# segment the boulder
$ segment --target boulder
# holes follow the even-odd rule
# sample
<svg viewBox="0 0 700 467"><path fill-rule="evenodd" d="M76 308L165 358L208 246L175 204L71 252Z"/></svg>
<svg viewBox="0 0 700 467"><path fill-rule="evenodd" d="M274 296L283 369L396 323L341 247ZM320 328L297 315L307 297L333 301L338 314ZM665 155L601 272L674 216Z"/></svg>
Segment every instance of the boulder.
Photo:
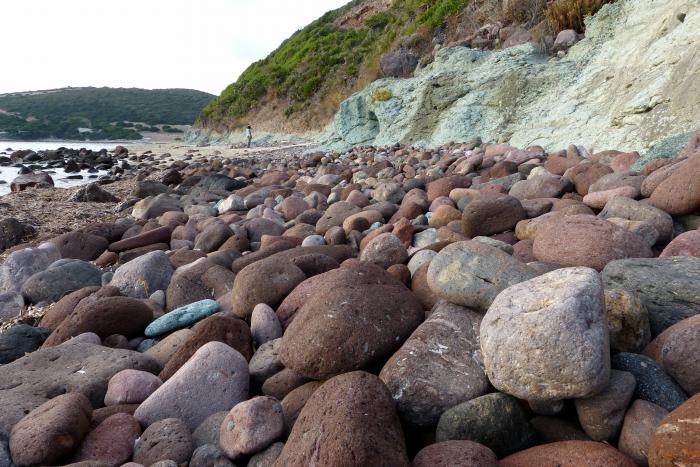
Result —
<svg viewBox="0 0 700 467"><path fill-rule="evenodd" d="M234 349L220 342L209 342L197 350L191 358L169 379L146 399L134 413L135 418L144 426L149 426L157 421L174 417L182 419L191 432L211 414L227 409L247 398L249 382L248 364L244 357Z"/></svg>
<svg viewBox="0 0 700 467"><path fill-rule="evenodd" d="M641 300L648 310L652 337L657 335L670 326L684 319L696 315L700 309L700 289L696 286L700 281L700 258L690 257L665 257L661 258L619 260L609 263L602 272L603 283L606 289L625 289L632 293Z"/></svg>
<svg viewBox="0 0 700 467"><path fill-rule="evenodd" d="M167 290L169 284L173 273L173 269L167 256L163 251L153 251L137 258L119 267L114 273L110 285L117 287L123 295L135 298L147 298L154 292L160 290Z"/></svg>
<svg viewBox="0 0 700 467"><path fill-rule="evenodd" d="M483 368L483 361L479 344L479 326L481 322L481 315L471 310L442 301L435 306L427 320L418 327L403 345L385 364L379 376L389 389L397 405L397 409L401 417L413 425L426 426L434 426L444 411L457 404L485 394L488 390L489 383Z"/></svg>
<svg viewBox="0 0 700 467"><path fill-rule="evenodd" d="M455 242L444 248L433 258L428 268L428 285L434 294L452 303L472 308L478 311L485 311L500 292L510 286L531 279L537 274L520 261L497 248L478 241Z"/></svg>
<svg viewBox="0 0 700 467"><path fill-rule="evenodd" d="M97 286L101 285L102 270L91 264L77 259L58 260L44 270L36 273L27 279L22 286L22 294L29 303L38 303L43 301L56 302L66 294L88 286Z"/></svg>
<svg viewBox="0 0 700 467"><path fill-rule="evenodd" d="M363 368L388 356L411 334L424 318L423 308L414 295L402 285L392 279L388 280L389 284L366 284L361 271L337 274L331 271L314 277L314 286L288 326L282 338L280 357L285 366L304 376L316 379L324 379L338 374Z"/></svg>
<svg viewBox="0 0 700 467"><path fill-rule="evenodd" d="M419 62L419 58L416 54L409 50L401 49L394 52L387 53L381 56L380 61L380 70L383 77L404 78L412 75Z"/></svg>
<svg viewBox="0 0 700 467"><path fill-rule="evenodd" d="M59 463L78 448L89 430L92 408L90 402L84 395L77 392L72 392L67 394L59 395L37 407L20 420L12 429L9 439L9 446L13 461L19 465L49 465Z"/></svg>
<svg viewBox="0 0 700 467"><path fill-rule="evenodd" d="M100 406L104 399L109 379L121 370L129 368L151 372L158 372L161 366L154 360L137 352L72 341L54 347L38 350L2 367L3 378L13 383L9 386L0 388L0 432L9 432L13 425L28 413L48 400L65 392L79 392L87 396L93 406Z"/></svg>
<svg viewBox="0 0 700 467"><path fill-rule="evenodd" d="M594 396L574 400L579 420L586 433L595 441L609 441L616 437L622 428L623 418L634 393L636 384L634 376L630 373L613 369L610 374L610 379L606 388Z"/></svg>
<svg viewBox="0 0 700 467"><path fill-rule="evenodd" d="M590 466L636 467L636 465L632 460L608 444L590 441L562 441L534 447L511 455L499 461L499 467L530 467L535 465L569 467Z"/></svg>
<svg viewBox="0 0 700 467"><path fill-rule="evenodd" d="M512 396L500 393L492 393L472 399L452 407L442 414L437 425L436 436L436 442L442 442L452 440L470 440L484 445L493 451L497 456L502 457L529 447L535 443L535 432L528 422L523 410Z"/></svg>
<svg viewBox="0 0 700 467"><path fill-rule="evenodd" d="M651 439L648 453L649 465L662 467L669 466L697 465L700 461L700 453L698 449L700 441L700 426L697 421L700 417L700 395L696 395L663 418Z"/></svg>
<svg viewBox="0 0 700 467"><path fill-rule="evenodd" d="M307 465L312 462L322 465L352 465L356 466L375 465L409 466L403 432L389 391L377 377L361 371L356 371L337 376L324 383L309 399L302 411L275 465Z"/></svg>
<svg viewBox="0 0 700 467"><path fill-rule="evenodd" d="M626 413L619 439L618 445L618 449L629 457L640 466L644 466L648 465L648 455L651 438L663 419L669 412L661 407L650 402L639 399L634 401Z"/></svg>
<svg viewBox="0 0 700 467"><path fill-rule="evenodd" d="M556 270L508 288L497 296L481 323L480 338L486 372L491 382L497 389L523 399L539 401L556 400L591 396L603 390L608 383L610 368L608 332L605 316L603 289L599 275L592 269L579 267Z"/></svg>
<svg viewBox="0 0 700 467"><path fill-rule="evenodd" d="M148 337L154 337L188 326L201 320L215 313L219 310L219 304L214 300L206 299L183 306L167 313L149 324L143 333Z"/></svg>
<svg viewBox="0 0 700 467"><path fill-rule="evenodd" d="M498 459L492 450L481 444L467 440L453 440L432 444L427 446L418 452L413 461L412 466L415 467L498 467Z"/></svg>
<svg viewBox="0 0 700 467"><path fill-rule="evenodd" d="M600 271L610 262L618 259L631 258L648 258L653 256L651 249L640 237L616 225L601 219L586 215L555 216L538 228L533 245L533 252L538 261L566 266L586 266Z"/></svg>
<svg viewBox="0 0 700 467"><path fill-rule="evenodd" d="M117 413L110 416L103 421L87 435L80 448L73 459L77 462L93 461L103 463L111 466L124 464L131 459L136 441L141 434L141 428L132 415L125 413Z"/></svg>
<svg viewBox="0 0 700 467"><path fill-rule="evenodd" d="M689 214L694 212L700 208L700 179L697 175L700 171L700 153L690 157L685 161L679 163L679 168L659 184L652 193L649 199L650 204L674 216Z"/></svg>
<svg viewBox="0 0 700 467"><path fill-rule="evenodd" d="M474 237L482 235L491 235L514 229L517 223L522 220L527 218L527 213L518 199L512 196L502 195L483 194L470 202L464 209L462 215L462 221L463 233L469 237Z"/></svg>
<svg viewBox="0 0 700 467"><path fill-rule="evenodd" d="M150 424L136 442L134 446L133 461L144 466L152 466L161 461L173 461L174 465L187 464L193 452L192 438L188 427L182 420L175 418L167 418Z"/></svg>
<svg viewBox="0 0 700 467"><path fill-rule="evenodd" d="M26 324L17 324L0 333L0 365L6 364L24 356L26 353L30 353L39 348L49 335L49 330L45 328L30 326Z"/></svg>
<svg viewBox="0 0 700 467"><path fill-rule="evenodd" d="M231 459L236 459L242 456L257 453L279 439L284 433L284 419L281 405L275 398L268 396L260 396L240 403L233 407L223 420L221 426L219 442L223 452Z"/></svg>

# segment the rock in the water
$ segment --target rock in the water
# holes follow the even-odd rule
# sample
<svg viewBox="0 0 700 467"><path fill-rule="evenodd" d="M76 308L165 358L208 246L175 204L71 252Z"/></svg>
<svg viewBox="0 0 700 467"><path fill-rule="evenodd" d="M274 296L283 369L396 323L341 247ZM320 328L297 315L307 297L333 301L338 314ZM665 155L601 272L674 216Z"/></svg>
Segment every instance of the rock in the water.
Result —
<svg viewBox="0 0 700 467"><path fill-rule="evenodd" d="M596 441L610 440L617 436L622 426L624 414L633 396L636 383L633 374L612 369L608 386L601 392L589 398L576 399L575 404L580 423L588 435Z"/></svg>
<svg viewBox="0 0 700 467"><path fill-rule="evenodd" d="M698 421L700 417L700 395L696 395L674 410L663 419L652 437L648 453L650 466L659 467L691 466L700 464L700 452L698 448L700 444L700 425Z"/></svg>
<svg viewBox="0 0 700 467"><path fill-rule="evenodd" d="M9 440L10 452L15 463L19 465L48 465L58 463L77 449L90 428L92 408L90 401L82 394L74 392L55 397L30 412L12 428Z"/></svg>
<svg viewBox="0 0 700 467"><path fill-rule="evenodd" d="M174 461L177 465L188 463L193 451L193 444L191 435L187 425L179 418L167 418L155 422L146 428L134 447L133 461L146 466L150 466L160 461L169 460Z"/></svg>
<svg viewBox="0 0 700 467"><path fill-rule="evenodd" d="M30 187L54 187L54 182L51 176L45 172L39 171L37 172L32 172L20 175L14 178L10 184L10 188L13 193L16 192L23 191Z"/></svg>
<svg viewBox="0 0 700 467"><path fill-rule="evenodd" d="M233 407L224 419L221 426L219 443L222 449L230 459L236 459L242 456L256 453L262 450L281 437L284 432L284 419L281 405L275 398L268 396L260 396L240 403Z"/></svg>
<svg viewBox="0 0 700 467"><path fill-rule="evenodd" d="M229 409L246 398L248 394L249 375L247 361L239 352L220 342L209 342L203 346L169 379L145 400L134 413L135 418L144 426L148 426L157 421L173 417L182 419L190 430L194 430L203 420L213 413Z"/></svg>
<svg viewBox="0 0 700 467"><path fill-rule="evenodd" d="M528 448L535 443L535 432L528 422L523 410L512 396L500 393L491 393L457 405L443 413L437 426L436 441L440 442L451 440L469 440L485 445L500 457Z"/></svg>
<svg viewBox="0 0 700 467"><path fill-rule="evenodd" d="M457 404L485 394L490 386L483 367L483 361L479 344L479 328L482 316L474 311L442 301L435 306L429 318L419 326L404 344L386 363L379 376L389 389L396 403L399 414L410 423L422 426L433 426L445 410Z"/></svg>
<svg viewBox="0 0 700 467"><path fill-rule="evenodd" d="M377 377L361 371L355 371L331 378L313 394L302 411L275 465L307 465L314 461L317 465L333 465L363 466L370 465L409 466L403 432L389 391Z"/></svg>
<svg viewBox="0 0 700 467"><path fill-rule="evenodd" d="M610 370L609 344L602 285L598 273L592 269L579 267L556 270L526 282L514 285L500 293L485 315L481 325L480 338L486 371L492 384L499 390L526 400L556 400L591 396L605 388L608 382Z"/></svg>
<svg viewBox="0 0 700 467"><path fill-rule="evenodd" d="M0 431L8 432L22 417L54 396L67 392L80 392L88 397L93 406L99 407L104 399L109 379L121 370L129 368L147 371L153 373L159 371L160 365L152 359L136 352L77 342L67 342L58 346L36 351L2 367L2 372L4 380L13 382L8 386L0 386Z"/></svg>
<svg viewBox="0 0 700 467"><path fill-rule="evenodd" d="M652 336L656 336L670 326L684 319L697 314L700 309L700 287L696 287L700 280L700 258L690 257L664 257L666 258L632 259L615 261L607 265L602 274L604 284L606 288L620 288L630 291L642 301L648 310Z"/></svg>
<svg viewBox="0 0 700 467"><path fill-rule="evenodd" d="M476 241L453 243L442 249L431 261L428 270L428 284L433 292L440 297L452 303L482 311L486 310L501 291L513 285L530 279L536 276L535 272L515 258L492 246Z"/></svg>
<svg viewBox="0 0 700 467"><path fill-rule="evenodd" d="M633 374L636 381L635 398L642 399L656 404L669 411L673 410L687 400L687 395L683 390L664 370L658 362L644 355L623 352L615 355L612 360L612 367L617 370L625 371Z"/></svg>
<svg viewBox="0 0 700 467"><path fill-rule="evenodd" d="M116 269L110 285L118 287L123 295L135 298L147 298L153 293L158 290L167 290L169 284L173 273L173 268L166 254L162 251L154 251L134 259Z"/></svg>
<svg viewBox="0 0 700 467"><path fill-rule="evenodd" d="M176 309L166 314L149 324L145 331L146 337L155 337L183 327L185 327L197 322L217 312L219 308L219 304L214 300L206 299Z"/></svg>

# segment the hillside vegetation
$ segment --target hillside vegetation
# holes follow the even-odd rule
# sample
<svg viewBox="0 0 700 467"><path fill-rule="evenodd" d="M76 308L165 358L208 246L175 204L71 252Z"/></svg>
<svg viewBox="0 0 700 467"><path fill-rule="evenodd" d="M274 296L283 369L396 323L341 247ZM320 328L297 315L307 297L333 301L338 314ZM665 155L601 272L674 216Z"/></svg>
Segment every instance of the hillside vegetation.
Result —
<svg viewBox="0 0 700 467"><path fill-rule="evenodd" d="M202 108L213 96L200 91L184 89L172 89L150 90L131 88L66 88L61 89L0 95L0 132L4 132L2 138L31 140L51 138L84 140L125 139L141 139L140 131L179 131L170 126L192 124Z"/></svg>
<svg viewBox="0 0 700 467"><path fill-rule="evenodd" d="M251 65L239 78L203 109L197 124L202 127L223 131L239 127L251 121L257 121L265 125L273 118L290 121L292 127L324 124L333 115L341 101L380 76L380 59L383 54L399 49L409 49L428 62L436 44L447 45L471 35L488 22L523 23L529 28L543 22L543 28L551 33L568 28L581 29L583 17L594 12L610 0L520 0L516 1L488 0L355 0L337 10L331 11L293 35L266 58ZM359 20L344 28L342 21L356 12Z"/></svg>

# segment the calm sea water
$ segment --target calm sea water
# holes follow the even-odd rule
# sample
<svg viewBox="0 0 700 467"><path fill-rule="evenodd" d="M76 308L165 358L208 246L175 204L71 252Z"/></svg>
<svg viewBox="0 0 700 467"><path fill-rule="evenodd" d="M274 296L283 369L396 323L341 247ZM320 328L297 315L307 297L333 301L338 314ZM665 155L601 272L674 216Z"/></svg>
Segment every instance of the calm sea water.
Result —
<svg viewBox="0 0 700 467"><path fill-rule="evenodd" d="M0 141L0 155L9 157L12 152L17 150L28 149L36 151L45 150L53 150L63 147L75 149L79 149L83 148L98 151L103 148L111 150L118 145L128 146L134 142L119 142L115 141L103 142L61 141L33 141L29 142L19 141ZM95 181L96 177L90 178L91 176L107 174L106 170L98 173L90 173L83 171L79 173L84 178L76 180L65 178L69 175L79 175L75 173L66 174L64 170L59 168L44 170L50 174L54 181L56 187L64 188L78 186ZM10 182L18 175L19 169L14 167L0 167L0 180L7 183L0 183L0 196L4 195L10 192Z"/></svg>

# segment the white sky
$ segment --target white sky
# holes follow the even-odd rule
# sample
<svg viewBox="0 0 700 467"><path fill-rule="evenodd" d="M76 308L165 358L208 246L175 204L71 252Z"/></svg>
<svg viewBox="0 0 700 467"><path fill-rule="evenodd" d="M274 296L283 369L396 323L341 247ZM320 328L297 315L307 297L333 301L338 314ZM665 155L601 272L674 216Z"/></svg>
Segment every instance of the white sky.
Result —
<svg viewBox="0 0 700 467"><path fill-rule="evenodd" d="M240 74L250 63L263 58L294 32L328 11L345 4L348 0L0 0L0 93L65 87L98 86L154 88L191 88L218 94Z"/></svg>

